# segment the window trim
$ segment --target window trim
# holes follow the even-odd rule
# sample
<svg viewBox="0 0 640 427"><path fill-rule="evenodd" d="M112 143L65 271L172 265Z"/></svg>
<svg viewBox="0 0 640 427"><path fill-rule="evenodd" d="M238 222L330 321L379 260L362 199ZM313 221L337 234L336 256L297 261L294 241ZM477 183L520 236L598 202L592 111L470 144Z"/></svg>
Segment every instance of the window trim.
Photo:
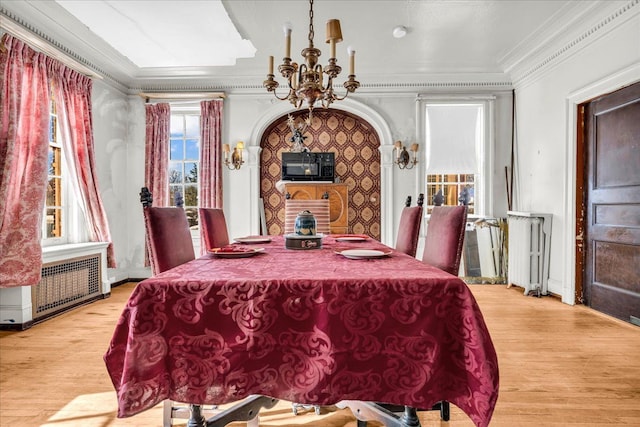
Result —
<svg viewBox="0 0 640 427"><path fill-rule="evenodd" d="M199 102L188 101L186 102L178 102L174 103L170 102L170 112L171 116L175 115L197 115L199 118L201 127L201 110ZM197 254L200 250L200 221L198 217L198 225L195 227L190 227L190 231L194 248ZM201 183L198 179L197 186L198 195L200 195L201 187ZM168 171L170 165L171 159L169 154L168 162L166 166ZM200 164L200 151L199 149L198 160L197 160L199 166ZM169 199L170 206L174 206L174 201ZM168 194L170 194L170 183L168 183ZM200 135L198 138L199 144L201 143ZM168 143L170 144L171 137L170 135ZM199 204L194 208L199 209ZM199 196L198 198L198 204L199 202Z"/></svg>
<svg viewBox="0 0 640 427"><path fill-rule="evenodd" d="M426 111L427 105L434 104L481 104L483 108L484 124L483 122L484 134L483 142L479 149L478 156L479 168L482 174L476 174L475 185L475 216L491 216L493 212L493 203L494 197L493 192L494 184L493 169L495 153L495 95L466 95L458 96L452 95L448 96L424 95L419 95L416 100L416 135L421 144L426 148ZM418 189L426 195L426 182L425 157L423 156L420 164ZM426 201L426 205L431 205L432 201Z"/></svg>

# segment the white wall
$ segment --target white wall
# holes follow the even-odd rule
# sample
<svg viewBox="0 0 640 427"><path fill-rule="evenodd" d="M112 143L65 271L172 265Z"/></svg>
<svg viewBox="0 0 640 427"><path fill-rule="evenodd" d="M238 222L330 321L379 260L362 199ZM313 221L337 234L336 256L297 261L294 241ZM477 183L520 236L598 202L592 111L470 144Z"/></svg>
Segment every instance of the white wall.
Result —
<svg viewBox="0 0 640 427"><path fill-rule="evenodd" d="M109 271L111 281L148 277L151 271L144 267L144 234L139 192L144 183L144 103L140 97L126 96L102 83L96 83L94 89L94 127L96 135L96 157L100 185L115 246L118 267ZM233 145L238 141L245 141L245 165L239 170L224 169L224 208L227 218L230 238L257 233L259 229L258 197L259 193L259 144L262 130L275 118L291 110L283 101L275 101L261 90L253 93L228 94L224 103L223 141ZM383 199L382 198L383 241L393 246L401 209L407 195L413 195L414 204L418 193L424 192L423 168L421 163L413 170L401 170L392 165L392 141L400 140L407 144L418 142L424 148L424 141L417 140L416 99L418 94L414 92L389 94L362 94L342 103L339 107L365 118L377 129L381 140ZM496 215L506 215L505 189L503 184L504 168L509 158L511 113L509 92L496 92L496 160L494 164L494 190L496 198L491 210ZM471 88L468 93L477 94L479 90Z"/></svg>
<svg viewBox="0 0 640 427"><path fill-rule="evenodd" d="M595 26L591 39L577 44L575 48L562 52L557 60L520 82L516 82L517 138L517 172L518 183L514 210L553 213L549 291L561 295L566 303L573 303L575 284L574 232L575 228L575 113L577 104L640 80L640 8L636 5L634 13L614 28Z"/></svg>
<svg viewBox="0 0 640 427"><path fill-rule="evenodd" d="M117 268L108 270L108 278L111 283L133 278L149 277L150 269L144 267L144 234L141 205L139 201L139 192L144 180L144 148L145 120L143 102L140 97L127 95L100 80L94 80L92 97L96 163L98 183L110 227L116 258Z"/></svg>

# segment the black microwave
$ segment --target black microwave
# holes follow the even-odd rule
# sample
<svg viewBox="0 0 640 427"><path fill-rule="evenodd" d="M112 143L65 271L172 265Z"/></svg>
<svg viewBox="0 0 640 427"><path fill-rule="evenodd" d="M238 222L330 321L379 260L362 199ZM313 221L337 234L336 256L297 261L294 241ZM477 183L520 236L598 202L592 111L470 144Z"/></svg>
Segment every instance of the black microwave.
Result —
<svg viewBox="0 0 640 427"><path fill-rule="evenodd" d="M282 169L281 179L291 181L334 181L335 171L335 154L332 152L282 152Z"/></svg>

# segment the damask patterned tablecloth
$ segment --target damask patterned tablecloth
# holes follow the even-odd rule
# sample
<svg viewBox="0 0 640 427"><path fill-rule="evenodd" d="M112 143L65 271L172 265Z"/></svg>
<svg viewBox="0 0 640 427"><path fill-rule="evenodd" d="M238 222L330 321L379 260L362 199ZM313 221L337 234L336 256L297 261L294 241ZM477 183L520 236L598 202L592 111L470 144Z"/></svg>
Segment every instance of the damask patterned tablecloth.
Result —
<svg viewBox="0 0 640 427"><path fill-rule="evenodd" d="M228 259L207 255L139 283L131 295L118 322L104 360L118 396L118 417L128 417L150 408L165 399L202 404L224 404L253 395L263 395L299 403L329 405L342 400L376 401L427 409L444 399L461 408L477 426L486 426L490 421L498 395L498 365L495 350L480 310L467 285L458 278L395 251L383 258L354 260L343 257L335 250L352 247L389 250L377 241L345 245L327 235L320 250L285 250L282 236L262 245L264 252L248 258Z"/></svg>

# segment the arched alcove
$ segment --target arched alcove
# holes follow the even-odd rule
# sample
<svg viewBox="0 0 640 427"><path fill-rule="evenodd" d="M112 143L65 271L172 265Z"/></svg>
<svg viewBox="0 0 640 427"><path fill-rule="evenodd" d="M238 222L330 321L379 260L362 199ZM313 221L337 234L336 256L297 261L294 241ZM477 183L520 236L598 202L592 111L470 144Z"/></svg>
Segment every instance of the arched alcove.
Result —
<svg viewBox="0 0 640 427"><path fill-rule="evenodd" d="M386 120L375 110L369 106L353 99L348 99L332 104L332 109L347 112L369 123L377 135L379 141L380 181L381 241L393 243L394 198L393 191L394 186L393 159L393 142L390 128ZM246 141L245 148L249 155L248 161L246 166L249 171L250 179L249 193L250 201L249 212L252 233L266 232L260 228L260 208L265 205L260 198L261 190L261 141L266 131L279 119L297 111L289 103L274 101L256 121L250 136ZM313 112L323 111L320 107Z"/></svg>
<svg viewBox="0 0 640 427"><path fill-rule="evenodd" d="M318 109L314 111L312 120L305 133L305 146L313 152L334 152L336 161L336 178L347 184L349 191L349 227L351 232L368 234L377 239L381 239L381 219L380 138L372 125L357 115L339 109ZM276 185L281 176L281 152L290 151L292 131L287 122L289 114L284 114L274 120L265 128L260 141L260 196L263 200L268 234L282 234L284 229L284 195ZM303 120L308 116L307 110L290 113L297 123Z"/></svg>

